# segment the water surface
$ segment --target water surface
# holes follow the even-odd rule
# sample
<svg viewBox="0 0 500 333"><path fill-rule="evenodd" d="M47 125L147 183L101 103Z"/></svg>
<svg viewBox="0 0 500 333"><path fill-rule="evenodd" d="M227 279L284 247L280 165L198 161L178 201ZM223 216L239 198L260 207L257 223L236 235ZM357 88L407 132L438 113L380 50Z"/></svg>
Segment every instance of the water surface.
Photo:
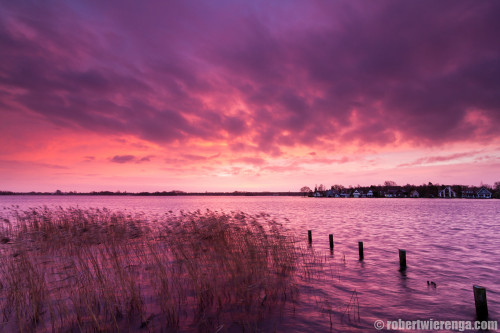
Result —
<svg viewBox="0 0 500 333"><path fill-rule="evenodd" d="M500 311L499 285L500 281L498 266L500 262L500 200L430 199L343 199L288 197L204 197L68 196L0 196L0 207L4 213L6 207L17 206L21 209L46 205L50 207L63 206L94 207L143 212L148 215L195 210L242 211L252 214L263 212L267 213L305 240L309 229L313 235L313 248L324 260L324 273L301 282L301 300L295 309L284 316L282 329L298 331L330 331L330 310L334 331L359 330L372 331L374 320L428 320L475 320L475 312L472 285L477 284L486 287L491 320L498 320ZM406 249L408 268L403 272L399 271L398 249ZM364 261L358 261L358 241L364 241ZM335 247L333 255L329 252L328 234L334 234ZM357 304L353 311L353 295L357 296L360 319L357 319ZM437 289L427 285L427 280L436 282Z"/></svg>

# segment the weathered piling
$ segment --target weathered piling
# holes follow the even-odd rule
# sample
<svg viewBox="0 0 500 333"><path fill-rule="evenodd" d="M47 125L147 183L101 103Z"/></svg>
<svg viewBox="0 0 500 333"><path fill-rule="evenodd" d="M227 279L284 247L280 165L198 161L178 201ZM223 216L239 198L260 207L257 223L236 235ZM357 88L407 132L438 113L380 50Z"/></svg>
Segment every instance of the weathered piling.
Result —
<svg viewBox="0 0 500 333"><path fill-rule="evenodd" d="M399 257L400 269L402 270L406 269L407 266L406 261L406 250L399 249Z"/></svg>
<svg viewBox="0 0 500 333"><path fill-rule="evenodd" d="M329 234L329 238L330 250L333 250L334 248L333 234Z"/></svg>
<svg viewBox="0 0 500 333"><path fill-rule="evenodd" d="M360 241L358 242L359 252L359 260L363 260L364 258L363 244L364 243Z"/></svg>
<svg viewBox="0 0 500 333"><path fill-rule="evenodd" d="M481 320L486 319L487 319L488 315L488 311L486 293L486 289L483 287L477 285L473 285L473 288L475 304L477 319Z"/></svg>
<svg viewBox="0 0 500 333"><path fill-rule="evenodd" d="M308 230L308 239L309 243L312 243L312 231L310 230Z"/></svg>

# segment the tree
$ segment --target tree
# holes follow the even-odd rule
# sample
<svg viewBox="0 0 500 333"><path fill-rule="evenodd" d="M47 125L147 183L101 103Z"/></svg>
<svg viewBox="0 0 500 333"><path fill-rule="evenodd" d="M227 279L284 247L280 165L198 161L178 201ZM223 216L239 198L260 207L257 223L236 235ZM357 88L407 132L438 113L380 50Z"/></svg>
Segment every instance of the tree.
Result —
<svg viewBox="0 0 500 333"><path fill-rule="evenodd" d="M392 187L397 186L396 182L391 180L387 180L384 182L384 186L388 187Z"/></svg>
<svg viewBox="0 0 500 333"><path fill-rule="evenodd" d="M500 181L498 181L494 183L493 188L494 192L492 197L498 199L500 199Z"/></svg>
<svg viewBox="0 0 500 333"><path fill-rule="evenodd" d="M307 187L309 186L305 186L301 188L300 191L300 192L305 193L307 193L312 192L311 188Z"/></svg>
<svg viewBox="0 0 500 333"><path fill-rule="evenodd" d="M322 184L320 184L320 186L316 189L321 192L323 191L326 191L326 187Z"/></svg>
<svg viewBox="0 0 500 333"><path fill-rule="evenodd" d="M339 184L336 184L332 186L333 189L339 192L341 192L344 188L344 186Z"/></svg>
<svg viewBox="0 0 500 333"><path fill-rule="evenodd" d="M493 189L496 191L500 191L500 181L498 181L494 183Z"/></svg>

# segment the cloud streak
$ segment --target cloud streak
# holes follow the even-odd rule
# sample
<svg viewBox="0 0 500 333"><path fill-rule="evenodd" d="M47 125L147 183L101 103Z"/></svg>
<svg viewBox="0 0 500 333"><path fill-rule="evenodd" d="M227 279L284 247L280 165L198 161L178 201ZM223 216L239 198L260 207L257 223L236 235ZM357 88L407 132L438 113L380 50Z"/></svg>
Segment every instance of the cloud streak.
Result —
<svg viewBox="0 0 500 333"><path fill-rule="evenodd" d="M430 164L440 162L447 162L459 159L466 157L473 157L479 154L481 152L477 151L469 151L471 152L457 153L449 155L444 155L425 157L420 158L412 162L408 163L400 164L399 167L416 166L426 164Z"/></svg>

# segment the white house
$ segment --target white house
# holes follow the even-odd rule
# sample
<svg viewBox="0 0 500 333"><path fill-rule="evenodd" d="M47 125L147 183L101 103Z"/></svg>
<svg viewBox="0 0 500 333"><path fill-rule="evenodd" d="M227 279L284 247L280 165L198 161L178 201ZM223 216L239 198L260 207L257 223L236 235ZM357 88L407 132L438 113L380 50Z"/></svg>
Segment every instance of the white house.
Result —
<svg viewBox="0 0 500 333"><path fill-rule="evenodd" d="M356 189L352 194L353 197L355 198L359 198L361 195L361 193Z"/></svg>
<svg viewBox="0 0 500 333"><path fill-rule="evenodd" d="M481 188L481 189L477 191L476 196L477 198L486 199L491 199L492 194L489 190L484 187Z"/></svg>
<svg viewBox="0 0 500 333"><path fill-rule="evenodd" d="M438 196L441 198L456 198L456 192L453 191L450 186L448 186L443 189L444 190L439 191Z"/></svg>
<svg viewBox="0 0 500 333"><path fill-rule="evenodd" d="M366 192L366 197L372 198L373 196L373 192L370 188L370 190L368 190L367 194Z"/></svg>

